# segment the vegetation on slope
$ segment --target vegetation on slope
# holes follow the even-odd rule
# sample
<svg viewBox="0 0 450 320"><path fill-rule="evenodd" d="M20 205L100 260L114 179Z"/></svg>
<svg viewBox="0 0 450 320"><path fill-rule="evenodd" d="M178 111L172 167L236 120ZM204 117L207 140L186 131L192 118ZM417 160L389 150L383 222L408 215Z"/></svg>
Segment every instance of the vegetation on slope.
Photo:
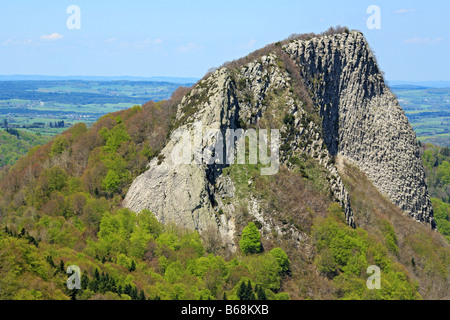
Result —
<svg viewBox="0 0 450 320"><path fill-rule="evenodd" d="M213 236L202 240L198 233L170 225L162 226L148 210L136 214L119 206L132 179L142 172L150 159L157 156L167 139L172 117L181 98L188 89L179 89L169 101L148 104L104 116L88 130L84 124L76 125L42 147L33 149L6 173L0 181L1 194L0 207L1 241L0 268L2 273L0 299L7 299L144 299L237 299L241 296L235 291L244 282L251 285L254 292L268 299L288 299L287 295L279 291L282 281L289 269L286 254L280 249L268 250L254 254L247 252L230 255ZM83 272L81 292L69 292L65 286L65 270L70 265L78 265Z"/></svg>
<svg viewBox="0 0 450 320"><path fill-rule="evenodd" d="M450 150L448 147L442 148L429 144L421 144L421 153L426 173L427 181L430 197L439 199L447 203L450 203Z"/></svg>
<svg viewBox="0 0 450 320"><path fill-rule="evenodd" d="M359 170L345 163L342 173L351 196L358 226L355 230L347 225L341 208L332 201L326 188L327 180L320 165L312 159L293 159L293 171L281 166L279 173L273 176L261 176L259 165L236 165L224 169L223 173L231 177L236 187L236 198L227 200L235 206L236 247L240 249L233 253L224 246L216 233L208 232L202 235L173 225L161 225L149 210L135 213L121 207L121 202L132 180L143 171L150 158L157 157L171 130L177 105L188 89L181 88L167 101L147 104L104 116L88 130L84 124L78 124L42 147L33 149L1 177L0 214L0 299L257 299L412 299L445 297L448 293L449 246L440 235L402 215L401 211L382 196ZM65 286L65 271L68 265L78 265L83 273L81 290L69 292ZM381 271L381 290L369 290L366 285L367 267L378 265ZM259 203L261 216L256 216L249 206L254 199Z"/></svg>
<svg viewBox="0 0 450 320"><path fill-rule="evenodd" d="M14 129L7 129L5 130L0 130L0 167L9 165L13 165L20 157L28 152L28 150L35 146L44 144L48 142L48 139L39 135L18 130Z"/></svg>
<svg viewBox="0 0 450 320"><path fill-rule="evenodd" d="M80 123L44 146L32 150L6 173L1 181L0 217L2 226L0 262L2 275L0 298L5 299L243 299L255 297L271 299L368 298L418 298L414 283L402 269L392 262L387 245L369 240L370 236L361 231L353 230L338 218L343 213L314 185L315 175L306 174L314 168L313 162L298 172L284 168L274 177L260 176L257 166L233 166L227 174L237 177L243 182L237 185L241 207L236 218L238 232L236 240L243 248L232 254L211 234L203 235L171 225L160 225L148 210L136 214L119 206L131 180L144 170L150 158L157 156L167 138L171 117L179 100L176 94L172 100L144 105L104 116L89 130ZM298 247L293 246L288 232L260 235L261 227L246 210L247 204L242 197L252 193L268 200L266 209L274 213L287 232L291 224L309 236ZM392 273L388 278L390 286L375 294L364 287L367 265L378 262L383 263L383 270ZM65 270L70 265L78 265L82 271L82 290L70 293L65 286ZM356 265L353 256L366 262Z"/></svg>
<svg viewBox="0 0 450 320"><path fill-rule="evenodd" d="M240 299L239 287L243 282L248 283L265 299L288 299L285 293L278 293L283 275L289 271L289 261L284 251L278 248L258 255L238 255L226 260L221 256L206 252L198 233L170 225L162 226L150 212L144 211L137 215L126 209L120 209L113 213L105 212L102 217L97 239L88 239L84 250L75 250L68 246L51 244L43 241L33 244L22 235L5 228L0 232L1 249L0 254L1 276L0 283L0 299L80 299L140 300L149 299L155 300L164 299ZM82 271L81 282L81 290L70 291L64 286L67 278L66 270L69 265L78 265Z"/></svg>
<svg viewBox="0 0 450 320"><path fill-rule="evenodd" d="M420 144L420 150L424 165L429 193L431 198L438 231L445 236L450 243L450 149L447 147L441 148L428 143L429 144Z"/></svg>
<svg viewBox="0 0 450 320"><path fill-rule="evenodd" d="M404 215L400 209L385 198L370 182L364 173L354 166L348 163L343 159L338 159L339 165L339 171L350 194L353 209L358 227L364 230L372 237L378 238L389 251L388 253L395 265L412 280L418 282L418 291L423 298L430 299L440 299L448 297L449 292L448 283L450 268L450 246L441 234L431 230L427 226L416 222Z"/></svg>
<svg viewBox="0 0 450 320"><path fill-rule="evenodd" d="M293 299L420 299L417 281L396 258L399 249L397 245L398 240L391 224L386 221L382 223L382 231L378 234L360 227L353 229L346 224L344 214L338 203L333 203L328 194L317 189L314 182L315 178L296 170L292 171L282 167L276 176L260 176L258 165L235 165L225 169L224 174L229 175L236 185L236 198L234 204L239 208L235 219L242 236L249 233L247 226L253 224L260 229L262 236L261 240L264 251L278 246L286 252L291 266L288 277L282 282L282 289ZM367 268L373 264L381 268L381 290L369 290L366 284L368 276ZM256 216L248 209L249 199L253 198L260 203L260 216ZM300 230L302 239L298 242L293 241L292 230ZM258 247L246 245L254 250Z"/></svg>

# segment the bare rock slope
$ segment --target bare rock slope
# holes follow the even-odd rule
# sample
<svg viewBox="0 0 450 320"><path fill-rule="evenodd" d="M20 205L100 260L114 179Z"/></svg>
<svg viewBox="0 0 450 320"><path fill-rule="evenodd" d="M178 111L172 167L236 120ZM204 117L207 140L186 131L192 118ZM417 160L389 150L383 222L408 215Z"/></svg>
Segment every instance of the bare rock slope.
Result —
<svg viewBox="0 0 450 320"><path fill-rule="evenodd" d="M173 151L181 142L175 133L183 129L194 133L195 126L201 123L203 129L212 128L224 133L228 129L246 128L251 126L281 130L280 164L291 167L292 159L307 156L313 158L326 170L331 197L341 205L345 212L348 225L355 225L348 194L334 163L335 156L342 156L357 165L380 191L384 195L415 220L435 225L430 200L428 196L424 173L414 132L398 102L385 84L375 59L363 35L357 31L353 31L303 40L297 39L284 44L278 44L254 59L236 66L222 67L196 85L183 99L179 106L176 121L177 130L158 158L153 159L148 166L148 170L136 179L129 189L124 202L125 206L137 212L143 209L149 209L164 223L173 222L201 232L211 228L217 231L232 245L235 227L232 202L225 206L223 199L235 197L234 182L222 175L222 170L228 165L222 163L206 164L177 164L172 161ZM210 147L215 137L211 137L197 146L200 152ZM307 97L298 94L300 86L307 93ZM255 204L249 199L250 212Z"/></svg>

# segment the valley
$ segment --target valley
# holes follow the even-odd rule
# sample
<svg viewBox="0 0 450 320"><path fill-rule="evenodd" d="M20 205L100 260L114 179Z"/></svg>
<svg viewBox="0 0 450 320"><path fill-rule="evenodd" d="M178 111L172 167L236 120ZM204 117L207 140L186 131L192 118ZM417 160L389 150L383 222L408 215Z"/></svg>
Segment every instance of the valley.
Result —
<svg viewBox="0 0 450 320"><path fill-rule="evenodd" d="M15 151L14 142L36 140L36 145L23 146L23 156L5 158L0 174L0 300L419 300L448 299L450 266L449 150L417 141L446 133L448 89L393 88L394 95L386 84L369 44L361 32L340 26L319 34L297 34L221 66L194 84L109 82L0 82L4 89L1 95L6 151ZM205 127L236 130L280 128L280 170L274 175L261 175L261 164L176 164L170 156L183 143L172 137L174 132L193 130L195 122L200 120ZM80 287L74 290L66 286L67 268L74 265L82 271ZM374 266L381 272L380 287L375 290L367 285L367 272ZM199 149L216 153L221 144L212 137L201 142Z"/></svg>

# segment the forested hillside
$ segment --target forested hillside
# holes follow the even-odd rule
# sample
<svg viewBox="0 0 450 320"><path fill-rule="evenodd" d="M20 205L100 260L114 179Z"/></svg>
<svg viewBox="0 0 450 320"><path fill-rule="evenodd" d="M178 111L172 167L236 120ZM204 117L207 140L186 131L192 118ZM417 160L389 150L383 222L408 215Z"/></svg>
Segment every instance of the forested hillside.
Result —
<svg viewBox="0 0 450 320"><path fill-rule="evenodd" d="M0 299L173 299L237 299L241 300L332 299L449 299L450 246L444 237L433 229L435 225L415 136L402 110L388 91L362 34L339 27L320 35L298 35L260 50L245 58L226 64L190 88L179 87L169 100L149 103L105 115L90 127L80 122L42 146L33 148L14 165L0 171ZM228 128L281 128L280 167L275 175L262 175L262 164L171 166L168 159L171 133L198 118ZM343 100L331 105L362 109L330 110L318 107L329 94L331 79L300 73L298 64L306 50L307 57L318 57L325 42L328 48L326 60L334 71L325 75L340 78L342 63L335 59L341 49L355 65L347 80L360 95L361 102L370 95L377 105L353 103L344 96L356 97L345 90L339 95ZM139 181L134 202L146 200L153 196L171 200L172 221L166 219L170 210L151 211L146 208L132 211L125 200L136 181L151 169L162 176L161 184L167 183L172 194L174 185L187 185L185 192L170 198L163 192L138 199L157 179ZM435 187L431 194L445 201L447 150L430 147L423 152L429 182ZM433 199L435 206L437 228L445 234L448 220L448 205ZM66 269L72 265L78 266L82 273L80 290L68 290ZM367 285L368 267L378 266L381 274L381 289L371 290ZM201 214L215 223L189 229L178 221L193 221ZM341 129L346 131L347 154L338 150ZM231 222L224 238L220 223L227 219ZM334 121L343 115L349 125L342 128ZM183 196L186 206L201 203L192 208L178 208ZM361 73L369 67L372 75L361 80ZM328 68L317 68L310 60L311 74ZM202 205L210 211L195 212ZM374 170L364 171L364 163Z"/></svg>
<svg viewBox="0 0 450 320"><path fill-rule="evenodd" d="M288 257L282 249L254 250L261 242L254 237L260 232L250 223L247 236L242 236L243 255L232 256L212 235L210 239L200 238L199 234L170 225L161 225L148 210L136 214L120 207L121 199L131 180L144 169L149 159L156 156L167 137L174 108L186 89L180 88L170 101L149 104L104 116L89 130L82 124L76 125L43 147L32 150L5 174L1 182L2 195L0 207L1 228L0 277L0 299L162 299L215 299L234 298L287 299L288 295L280 291L282 280L289 275L290 265ZM65 286L66 268L74 263L83 271L82 290L70 293Z"/></svg>
<svg viewBox="0 0 450 320"><path fill-rule="evenodd" d="M0 167L8 165L12 165L22 156L27 153L29 149L35 146L45 144L50 139L35 134L13 129L7 129L5 130L0 130Z"/></svg>
<svg viewBox="0 0 450 320"><path fill-rule="evenodd" d="M410 274L397 260L399 240L391 224L383 220L376 224L377 231L346 226L342 210L318 190L317 183L321 171L312 162L296 174L285 170L266 181L252 165L242 166L239 173L242 182L253 178L257 187L269 183L270 188L258 190L285 214L285 219L296 221L289 213L298 202L310 207L310 216L304 230L310 237L308 248L295 248L281 238L277 244L260 236L258 225L243 209L237 238L239 250L233 253L226 248L214 232L203 235L171 225L161 225L148 210L136 214L120 207L121 201L132 179L143 170L150 159L157 156L169 133L176 105L188 89L180 88L169 101L148 104L104 116L90 129L79 123L42 147L33 149L5 174L1 181L0 217L1 221L0 245L0 299L274 299L337 299L341 298L394 299L419 299L416 276ZM366 271L363 262L380 264L384 273L383 290L371 291L365 287ZM442 264L441 269L429 269L431 275L446 277L448 253L441 257L428 257L418 249L413 255L417 266L430 263ZM82 271L82 290L70 292L66 287L66 270L69 265L78 265ZM293 198L280 203L280 194L290 194ZM243 183L241 196L254 187ZM301 194L308 197L297 198Z"/></svg>
<svg viewBox="0 0 450 320"><path fill-rule="evenodd" d="M448 147L442 148L429 144L421 144L421 152L425 170L426 172L428 186L433 205L435 217L437 223L438 229L447 239L450 243L450 150Z"/></svg>

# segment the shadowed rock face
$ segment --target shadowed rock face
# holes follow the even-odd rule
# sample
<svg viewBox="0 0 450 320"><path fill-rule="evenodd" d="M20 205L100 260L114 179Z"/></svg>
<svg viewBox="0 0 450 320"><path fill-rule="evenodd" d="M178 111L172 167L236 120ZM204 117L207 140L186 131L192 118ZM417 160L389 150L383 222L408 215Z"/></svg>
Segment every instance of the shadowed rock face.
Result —
<svg viewBox="0 0 450 320"><path fill-rule="evenodd" d="M383 194L402 209L407 214L419 221L423 221L435 226L431 203L428 195L424 171L414 131L398 102L385 83L372 52L362 34L357 32L340 34L332 37L317 38L307 42L296 41L289 44L285 49L298 64L305 80L313 93L312 97L320 108L323 121L324 139L330 153L334 155L342 155L356 164Z"/></svg>
<svg viewBox="0 0 450 320"><path fill-rule="evenodd" d="M322 119L322 124L312 120L303 101L293 93L292 87L296 85L279 59L279 51L275 51L235 69L221 68L197 84L190 93L185 96L178 107L177 120L180 124L179 129L194 130L194 123L201 122L203 129L211 128L223 131L257 122L267 114L276 119L287 113L293 116L291 122L278 121L283 139L281 143L288 147L281 151L281 164L289 165L289 157L305 154L316 159L328 172L329 188L332 196L345 210L347 222L355 226L348 193L331 158L337 155L343 156L358 166L384 195L414 219L430 223L434 228L434 219L425 181L425 177L414 132L396 99L386 86L370 49L361 33L353 32L316 38L306 41L294 40L281 48L298 68L316 108ZM201 232L214 227L232 247L234 234L234 205L223 205L222 200L233 197L235 192L233 182L227 177L222 177L223 164L206 165L202 164L183 165L175 164L171 158L172 152L179 142L173 138L162 151L160 156L149 163L147 171L134 180L124 200L124 205L134 211L149 209L164 223L173 222ZM200 151L208 146L206 141L199 146Z"/></svg>

